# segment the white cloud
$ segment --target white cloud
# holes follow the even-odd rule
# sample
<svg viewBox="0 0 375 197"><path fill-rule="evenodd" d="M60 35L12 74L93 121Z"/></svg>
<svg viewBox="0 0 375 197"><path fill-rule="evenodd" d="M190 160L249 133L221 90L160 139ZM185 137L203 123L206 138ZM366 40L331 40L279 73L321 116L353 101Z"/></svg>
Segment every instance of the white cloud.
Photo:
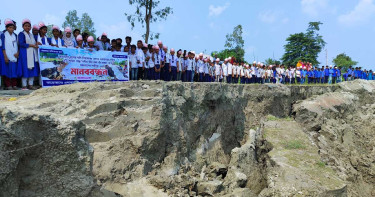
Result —
<svg viewBox="0 0 375 197"><path fill-rule="evenodd" d="M288 17L284 17L284 15L283 13L278 11L273 11L270 10L266 11L259 13L258 17L261 22L266 23L273 24L271 23L280 22L283 24L285 24L289 22L289 18Z"/></svg>
<svg viewBox="0 0 375 197"><path fill-rule="evenodd" d="M309 15L314 17L318 16L320 12L328 7L328 1L330 0L303 0L301 1L302 11L305 13Z"/></svg>
<svg viewBox="0 0 375 197"><path fill-rule="evenodd" d="M265 11L267 12L263 12L258 15L259 18L262 22L267 23L274 23L276 21L277 17L277 13L272 11Z"/></svg>
<svg viewBox="0 0 375 197"><path fill-rule="evenodd" d="M218 6L210 5L209 8L209 16L218 16L224 12L230 5L230 3L226 3L226 4L222 6Z"/></svg>
<svg viewBox="0 0 375 197"><path fill-rule="evenodd" d="M284 24L287 24L289 22L289 18L288 17L284 17L286 18L283 18L281 22Z"/></svg>
<svg viewBox="0 0 375 197"><path fill-rule="evenodd" d="M375 14L375 6L373 0L360 0L359 2L354 9L350 12L346 14L339 16L338 20L341 24L345 25L350 26L358 25L366 22L370 20Z"/></svg>
<svg viewBox="0 0 375 197"><path fill-rule="evenodd" d="M50 24L61 26L63 23L65 19L65 16L63 15L59 15L59 16L51 14L49 14L49 13L45 15L42 21L47 25L52 25Z"/></svg>
<svg viewBox="0 0 375 197"><path fill-rule="evenodd" d="M131 36L133 41L134 42L138 40L143 40L142 36L143 34L136 30L137 29L131 30L131 25L127 22L118 22L120 23L110 25L108 24L101 23L98 27L96 33L98 36L105 32L109 35L107 36L112 39L117 38L122 38L124 43L124 37L127 36Z"/></svg>

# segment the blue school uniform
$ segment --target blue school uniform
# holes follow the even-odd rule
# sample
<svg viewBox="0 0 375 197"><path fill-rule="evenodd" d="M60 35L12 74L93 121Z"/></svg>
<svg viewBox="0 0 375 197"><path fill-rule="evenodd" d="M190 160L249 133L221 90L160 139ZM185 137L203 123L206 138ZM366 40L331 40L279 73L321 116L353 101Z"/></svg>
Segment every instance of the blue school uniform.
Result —
<svg viewBox="0 0 375 197"><path fill-rule="evenodd" d="M1 75L6 77L9 78L17 78L21 77L22 73L22 69L18 63L16 62L10 62L10 60L8 64L5 63L5 61L4 57L3 57L1 65L2 68L0 69L1 71ZM1 34L1 39L2 43L1 50L5 50L5 35L3 34ZM17 38L17 34L15 34L16 36Z"/></svg>
<svg viewBox="0 0 375 197"><path fill-rule="evenodd" d="M372 80L373 76L372 77L372 73L371 70L368 74L367 80Z"/></svg>
<svg viewBox="0 0 375 197"><path fill-rule="evenodd" d="M65 44L63 39L61 39L61 45L64 46ZM49 42L52 43L52 39L53 39L55 38L50 38ZM55 42L58 43L58 39L55 39ZM48 38L47 37L47 39L48 39Z"/></svg>
<svg viewBox="0 0 375 197"><path fill-rule="evenodd" d="M0 40L0 50L1 48L0 55L0 77L2 74L1 70L2 72L2 68L3 66L2 65L4 61L4 58L2 50L2 44L3 46L2 41L1 39ZM0 30L0 38L1 38L1 35L3 34Z"/></svg>
<svg viewBox="0 0 375 197"><path fill-rule="evenodd" d="M50 45L51 43L51 38L48 38L47 36L47 42L49 43L45 43L45 39L41 39L42 41L42 45ZM38 35L34 35L35 41L38 42Z"/></svg>
<svg viewBox="0 0 375 197"><path fill-rule="evenodd" d="M34 68L32 69L28 69L27 60L27 48L29 48L29 44L26 44L26 41L25 36L29 36L27 35L26 35L22 32L20 32L18 37L19 49L19 56L18 63L22 69L22 77L28 78L33 77L37 77L39 74L39 66L35 58L34 61Z"/></svg>
<svg viewBox="0 0 375 197"><path fill-rule="evenodd" d="M337 77L337 69L333 69L332 77Z"/></svg>
<svg viewBox="0 0 375 197"><path fill-rule="evenodd" d="M324 71L326 77L330 76L329 75L329 69L327 67Z"/></svg>

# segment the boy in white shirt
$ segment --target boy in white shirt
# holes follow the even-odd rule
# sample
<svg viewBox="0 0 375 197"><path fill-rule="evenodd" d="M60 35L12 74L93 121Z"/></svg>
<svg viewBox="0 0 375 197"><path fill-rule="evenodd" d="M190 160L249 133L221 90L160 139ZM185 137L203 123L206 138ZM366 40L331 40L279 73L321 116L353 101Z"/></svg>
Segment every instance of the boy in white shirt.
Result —
<svg viewBox="0 0 375 197"><path fill-rule="evenodd" d="M232 83L232 76L233 70L232 65L229 58L226 59L227 63L227 68L228 72L227 79L227 83Z"/></svg>
<svg viewBox="0 0 375 197"><path fill-rule="evenodd" d="M219 58L216 59L215 68L215 72L216 82L220 82L221 74L222 76L221 69L221 68L219 64L220 60Z"/></svg>
<svg viewBox="0 0 375 197"><path fill-rule="evenodd" d="M131 69L131 80L137 80L138 74L138 62L136 52L136 47L137 46L133 45L131 47L131 54L129 56L129 65Z"/></svg>
<svg viewBox="0 0 375 197"><path fill-rule="evenodd" d="M153 60L154 52L154 50L151 44L149 47L148 45L149 50L146 57L147 57L146 59L148 67L149 68L147 76L148 76L148 80L154 80L155 78L155 68L154 70L155 64Z"/></svg>
<svg viewBox="0 0 375 197"><path fill-rule="evenodd" d="M176 81L177 79L177 74L179 71L179 59L175 54L175 50L172 48L170 51L169 59L168 61L170 65L169 70L170 81Z"/></svg>
<svg viewBox="0 0 375 197"><path fill-rule="evenodd" d="M163 45L163 50L165 55L164 60L165 61L163 66L162 73L162 77L163 75L162 79L165 81L170 81L170 77L171 78L169 70L170 70L170 53L168 53L168 47L165 45Z"/></svg>
<svg viewBox="0 0 375 197"><path fill-rule="evenodd" d="M199 78L199 82L204 82L205 76L205 69L204 71L205 64L203 58L203 53L201 53L199 54L199 58L197 62L197 63Z"/></svg>
<svg viewBox="0 0 375 197"><path fill-rule="evenodd" d="M222 65L222 70L223 72L222 71L223 82L227 83L227 79L228 73L227 63L224 61L224 63Z"/></svg>

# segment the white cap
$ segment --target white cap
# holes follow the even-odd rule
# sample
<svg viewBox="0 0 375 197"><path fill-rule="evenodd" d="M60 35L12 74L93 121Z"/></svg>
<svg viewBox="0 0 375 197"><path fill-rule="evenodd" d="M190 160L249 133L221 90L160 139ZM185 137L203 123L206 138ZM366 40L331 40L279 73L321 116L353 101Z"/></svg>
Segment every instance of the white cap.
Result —
<svg viewBox="0 0 375 197"><path fill-rule="evenodd" d="M253 64L256 64L258 62L254 61Z"/></svg>

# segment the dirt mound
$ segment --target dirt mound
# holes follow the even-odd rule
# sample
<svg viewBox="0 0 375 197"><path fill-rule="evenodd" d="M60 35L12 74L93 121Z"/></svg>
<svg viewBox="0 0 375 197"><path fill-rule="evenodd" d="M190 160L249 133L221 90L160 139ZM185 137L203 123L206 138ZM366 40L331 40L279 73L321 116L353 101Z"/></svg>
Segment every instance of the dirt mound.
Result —
<svg viewBox="0 0 375 197"><path fill-rule="evenodd" d="M302 186L304 193L326 195L334 193L342 195L346 192L345 185L349 182L354 184L359 183L346 178L347 172L339 172L325 154L335 154L336 143L323 147L312 136L310 142L307 138L320 127L316 122L327 118L326 113L344 113L327 107L319 111L314 107L307 107L303 102L314 103L316 99L328 95L353 94L339 102L343 103L356 102L355 96L364 100L374 95L369 91L374 84L369 82L365 88L357 84L361 82L346 83L340 86L302 86L262 85L246 86L219 84L144 82L131 82L127 83L104 83L76 84L39 90L28 96L20 97L17 101L0 103L0 134L5 137L0 137L0 196L89 196L255 196L259 195L270 196L283 192L281 196L286 196L299 193L293 190L295 179L274 179L276 171L292 173L299 168L305 175L298 176L303 180L317 182ZM264 136L272 121L266 117L287 118L293 113L300 126L294 122L292 127L299 127L298 133L295 129L290 135L304 136L305 143L311 143L301 152L288 151L288 155L299 154L309 154L318 163L302 169L300 163L287 171L275 155L284 152L272 147L283 147L278 144L282 136L275 134ZM330 183L313 176L323 162L326 171L335 183ZM371 110L367 113L369 129L371 127ZM357 166L362 166L363 172L371 170L358 161ZM310 115L314 115L315 121L302 121ZM358 107L365 107L364 102L358 100ZM289 127L281 125L282 133ZM288 188L282 192L279 188ZM349 187L349 192L356 192ZM308 162L312 160L306 159L302 162ZM354 107L355 113L360 110Z"/></svg>

